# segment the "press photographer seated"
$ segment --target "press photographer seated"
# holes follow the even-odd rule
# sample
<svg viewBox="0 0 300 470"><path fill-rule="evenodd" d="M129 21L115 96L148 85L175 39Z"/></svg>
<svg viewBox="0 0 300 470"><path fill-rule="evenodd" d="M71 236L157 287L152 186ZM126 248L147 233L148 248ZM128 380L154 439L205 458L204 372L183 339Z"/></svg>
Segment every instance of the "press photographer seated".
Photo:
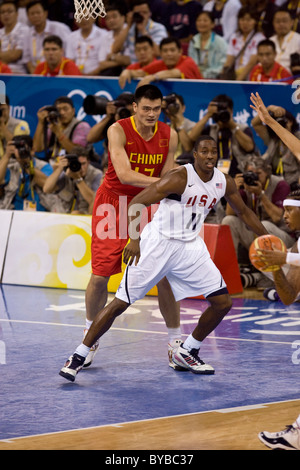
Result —
<svg viewBox="0 0 300 470"><path fill-rule="evenodd" d="M46 194L54 193L56 197L50 209L53 212L80 214L91 214L96 191L100 184L102 176L102 171L90 164L88 150L78 147L73 149L73 153L58 157L58 162L53 165L53 172L47 179L44 184L43 189Z"/></svg>
<svg viewBox="0 0 300 470"><path fill-rule="evenodd" d="M43 193L42 188L47 178L52 172L52 167L48 164L36 158L32 149L32 138L26 134L19 136L15 136L12 141L7 142L6 150L0 161L0 184L2 188L0 199L0 209L40 211L44 211L48 209L47 197Z"/></svg>
<svg viewBox="0 0 300 470"><path fill-rule="evenodd" d="M45 157L47 160L51 159L51 163L55 162L56 157L67 152L71 153L76 146L86 147L88 143L87 140L87 135L91 127L87 122L78 120L75 116L75 109L72 99L66 96L62 96L55 100L54 106L45 106L39 109L37 114L38 118L38 122L33 140L34 146L36 152L45 152Z"/></svg>

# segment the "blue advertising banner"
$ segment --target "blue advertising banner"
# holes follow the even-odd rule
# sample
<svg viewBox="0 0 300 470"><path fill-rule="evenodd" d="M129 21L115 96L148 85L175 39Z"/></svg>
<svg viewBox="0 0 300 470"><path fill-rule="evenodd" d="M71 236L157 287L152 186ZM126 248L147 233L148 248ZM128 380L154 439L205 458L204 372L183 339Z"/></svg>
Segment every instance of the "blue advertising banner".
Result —
<svg viewBox="0 0 300 470"><path fill-rule="evenodd" d="M52 104L58 96L68 96L72 98L76 109L77 118L86 120L92 126L102 118L101 116L87 116L83 109L83 100L88 95L104 96L110 100L115 100L122 91L134 92L137 84L136 80L126 86L124 90L120 88L117 78L89 77L50 77L1 75L6 87L6 92L9 97L11 105L11 112L14 117L24 119L28 121L33 137L37 123L37 110L43 106ZM234 118L239 123L246 123L250 125L253 113L250 107L250 93L259 91L266 105L273 104L282 106L292 112L296 119L300 122L299 100L297 96L297 88L300 84L299 80L295 81L293 85L274 83L229 82L197 80L169 80L154 83L161 89L164 96L173 92L183 95L186 107L185 116L196 122L203 116L209 103L216 95L224 93L232 98L234 103ZM260 139L255 135L257 146L263 151L263 145ZM165 119L162 113L161 120Z"/></svg>

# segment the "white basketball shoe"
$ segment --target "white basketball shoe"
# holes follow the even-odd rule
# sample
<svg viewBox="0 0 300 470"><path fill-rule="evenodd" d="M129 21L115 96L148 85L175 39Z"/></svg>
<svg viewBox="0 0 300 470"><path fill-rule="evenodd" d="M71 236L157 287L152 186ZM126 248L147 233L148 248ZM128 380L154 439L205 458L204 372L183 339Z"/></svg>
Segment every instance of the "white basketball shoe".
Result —
<svg viewBox="0 0 300 470"><path fill-rule="evenodd" d="M97 352L99 347L99 340L97 340L93 346L91 348L89 353L85 359L85 361L83 365L83 368L85 368L89 367L92 363ZM85 329L84 332L84 339L88 331L88 329Z"/></svg>

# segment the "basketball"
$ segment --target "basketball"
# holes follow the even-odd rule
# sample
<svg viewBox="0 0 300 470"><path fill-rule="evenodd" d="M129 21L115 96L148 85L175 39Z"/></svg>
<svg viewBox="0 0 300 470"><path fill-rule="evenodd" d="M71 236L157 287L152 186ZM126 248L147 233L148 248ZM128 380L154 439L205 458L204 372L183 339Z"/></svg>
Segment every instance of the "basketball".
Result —
<svg viewBox="0 0 300 470"><path fill-rule="evenodd" d="M271 266L263 270L264 262L256 258L257 254L257 250L271 250L275 249L283 252L287 252L286 246L282 240L274 235L268 234L269 235L264 235L257 238L253 241L250 247L249 252L249 258L254 267L258 270L266 272L271 271L276 271L280 269L280 266L278 265Z"/></svg>

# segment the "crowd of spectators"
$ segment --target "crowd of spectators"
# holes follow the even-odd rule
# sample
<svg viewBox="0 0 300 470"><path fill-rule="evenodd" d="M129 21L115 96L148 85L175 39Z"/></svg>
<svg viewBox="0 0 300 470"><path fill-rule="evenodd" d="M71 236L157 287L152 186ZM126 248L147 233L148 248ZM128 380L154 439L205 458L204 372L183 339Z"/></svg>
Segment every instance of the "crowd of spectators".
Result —
<svg viewBox="0 0 300 470"><path fill-rule="evenodd" d="M129 79L152 74L153 66L156 72L164 71L156 79L172 78L177 70L176 78L250 80L262 81L287 80L300 72L300 42L299 7L297 1L272 0L104 0L106 18L84 20L78 23L74 20L75 9L73 0L1 0L0 5L0 73L27 74L39 74L45 76L68 75L103 76L119 76L124 71L136 71L128 73ZM260 42L267 39L274 43L276 62L262 73L253 73L253 69L260 63L258 48ZM136 40L141 37L146 37L152 40L153 61L160 61L150 65L140 60ZM177 62L167 65L163 56L162 46L167 37L180 47ZM183 59L194 65L182 70ZM194 66L198 73L188 73Z"/></svg>
<svg viewBox="0 0 300 470"><path fill-rule="evenodd" d="M170 78L183 79L225 79L263 82L280 81L291 83L300 72L300 34L298 1L268 0L135 0L131 1L105 0L106 18L90 19L74 22L74 1L4 0L0 4L0 73L31 74L46 76L71 75L98 76L118 76L121 90L134 79L139 79L137 86ZM106 103L103 120L92 127L86 122L77 119L72 99L63 96L57 98L53 106L45 106L38 111L36 129L30 129L26 121L11 117L9 98L0 107L0 209L35 210L68 213L91 214L95 193L102 180L107 163L106 134L108 126L120 117L113 102ZM187 118L184 97L175 93L170 102L164 103L164 113L167 121L178 133L179 141L176 157L177 164L193 161L192 150L194 143L200 134L208 134L215 138L219 151L218 167L233 177L246 203L254 210L269 232L281 236L288 248L293 244L296 234L290 233L284 223L282 202L291 189L299 188L300 179L300 162L274 134L255 116L250 125L238 123L234 116L234 103L232 98L223 94L208 102L206 112L197 123ZM250 264L246 255L252 235L241 228L231 208L220 202L210 215L211 222L230 226L240 267ZM278 120L296 135L300 135L299 126L291 113L274 103L268 108ZM254 132L262 141L267 151L261 154L255 144ZM103 142L104 152L100 157L92 146L99 141ZM130 115L132 111L130 96L125 94L125 111ZM271 281L263 277L260 281L264 288Z"/></svg>

